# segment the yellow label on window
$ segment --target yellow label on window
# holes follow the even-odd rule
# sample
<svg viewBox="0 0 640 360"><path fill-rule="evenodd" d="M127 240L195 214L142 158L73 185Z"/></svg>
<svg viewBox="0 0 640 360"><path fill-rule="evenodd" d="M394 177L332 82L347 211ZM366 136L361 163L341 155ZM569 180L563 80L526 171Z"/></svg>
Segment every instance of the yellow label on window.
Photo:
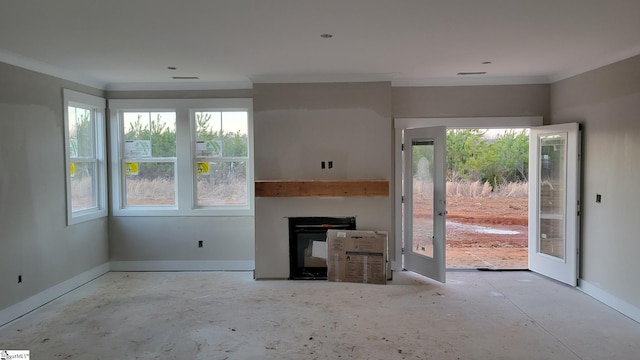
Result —
<svg viewBox="0 0 640 360"><path fill-rule="evenodd" d="M209 163L207 162L200 162L198 163L197 164L197 174L200 175L209 175Z"/></svg>
<svg viewBox="0 0 640 360"><path fill-rule="evenodd" d="M132 175L138 175L139 167L137 162L129 162L125 163L125 173L127 176Z"/></svg>
<svg viewBox="0 0 640 360"><path fill-rule="evenodd" d="M70 174L72 177L75 176L75 163L70 163Z"/></svg>

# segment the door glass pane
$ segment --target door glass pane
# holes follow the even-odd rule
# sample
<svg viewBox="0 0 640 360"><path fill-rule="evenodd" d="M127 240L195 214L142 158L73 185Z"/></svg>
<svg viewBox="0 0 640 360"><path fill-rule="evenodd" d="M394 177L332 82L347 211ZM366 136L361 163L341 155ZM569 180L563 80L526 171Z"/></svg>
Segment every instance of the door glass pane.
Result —
<svg viewBox="0 0 640 360"><path fill-rule="evenodd" d="M434 152L434 141L428 141L414 140L412 143L412 157L413 161L412 166L413 192L412 196L413 212L413 231L411 248L412 252L433 258L434 220L434 189L433 174Z"/></svg>
<svg viewBox="0 0 640 360"><path fill-rule="evenodd" d="M538 252L564 260L565 256L565 214L566 198L565 194L566 174L566 150L567 136L565 132L560 134L542 135L539 139L540 148L539 181L539 220Z"/></svg>

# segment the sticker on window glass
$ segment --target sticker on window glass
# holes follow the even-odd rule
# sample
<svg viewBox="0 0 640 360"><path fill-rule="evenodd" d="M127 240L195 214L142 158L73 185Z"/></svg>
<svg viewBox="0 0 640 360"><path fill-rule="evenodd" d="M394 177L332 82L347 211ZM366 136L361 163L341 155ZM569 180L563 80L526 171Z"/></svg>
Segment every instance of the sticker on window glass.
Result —
<svg viewBox="0 0 640 360"><path fill-rule="evenodd" d="M124 153L125 157L151 157L151 140L126 140L124 146Z"/></svg>
<svg viewBox="0 0 640 360"><path fill-rule="evenodd" d="M196 156L201 157L220 157L222 148L222 141L218 140L209 140L205 141L196 141Z"/></svg>
<svg viewBox="0 0 640 360"><path fill-rule="evenodd" d="M136 162L129 162L125 163L125 174L128 176L133 176L138 175L139 164Z"/></svg>
<svg viewBox="0 0 640 360"><path fill-rule="evenodd" d="M197 165L197 175L209 175L209 163L207 162L198 162Z"/></svg>
<svg viewBox="0 0 640 360"><path fill-rule="evenodd" d="M75 176L75 163L71 162L73 163L70 163L70 174L72 177Z"/></svg>

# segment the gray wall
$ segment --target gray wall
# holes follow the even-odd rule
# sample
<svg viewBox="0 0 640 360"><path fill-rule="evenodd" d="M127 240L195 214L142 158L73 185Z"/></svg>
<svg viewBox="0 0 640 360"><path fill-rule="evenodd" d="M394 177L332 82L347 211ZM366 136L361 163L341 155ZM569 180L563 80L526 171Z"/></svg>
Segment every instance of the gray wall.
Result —
<svg viewBox="0 0 640 360"><path fill-rule="evenodd" d="M110 257L117 270L121 266L120 262L132 262L193 261L200 270L227 268L229 261L245 264L254 260L254 216L208 217L112 217L109 226L109 239ZM193 98L249 98L253 95L251 89L237 90L169 91L107 91L107 99L170 99ZM149 268L138 265L124 265L124 269L180 270L184 267L175 268L158 263ZM199 240L203 241L204 246L199 249L197 245ZM251 267L245 269L251 271Z"/></svg>
<svg viewBox="0 0 640 360"><path fill-rule="evenodd" d="M389 82L372 83L292 84L254 84L255 180L363 179L388 179L393 190L392 152L391 87ZM356 216L357 228L388 231L390 236L389 248L393 252L392 197L339 197L335 198L256 198L256 278L285 278L289 276L288 226L287 217L298 216ZM319 163L323 161L334 161L334 169L322 170Z"/></svg>
<svg viewBox="0 0 640 360"><path fill-rule="evenodd" d="M545 123L549 118L549 99L550 89L549 85L507 85L485 86L450 86L428 87L393 87L393 117L398 118L441 117L496 117L519 116L543 116Z"/></svg>
<svg viewBox="0 0 640 360"><path fill-rule="evenodd" d="M581 279L636 307L640 307L640 289L637 278L640 273L640 236L637 228L640 211L640 192L638 185L640 176L640 55L626 60L552 84L551 89L551 123L580 122L583 127L582 153L583 157L582 177L583 181ZM596 194L602 194L602 203L595 203Z"/></svg>
<svg viewBox="0 0 640 360"><path fill-rule="evenodd" d="M66 225L65 173L62 87L100 96L104 95L100 91L9 65L0 62L0 257L0 311L73 277L108 262L108 224L107 217L71 226ZM17 283L18 275L22 275L23 283Z"/></svg>
<svg viewBox="0 0 640 360"><path fill-rule="evenodd" d="M110 217L110 257L112 261L201 261L220 262L224 264L229 261L245 262L254 260L254 218L250 216L239 216L235 217ZM200 270L223 269L224 265L208 265ZM182 268L170 268L155 266L154 270L182 270ZM203 240L203 247L199 249L197 245L199 240ZM134 265L132 269L143 269ZM249 267L243 270L253 270Z"/></svg>

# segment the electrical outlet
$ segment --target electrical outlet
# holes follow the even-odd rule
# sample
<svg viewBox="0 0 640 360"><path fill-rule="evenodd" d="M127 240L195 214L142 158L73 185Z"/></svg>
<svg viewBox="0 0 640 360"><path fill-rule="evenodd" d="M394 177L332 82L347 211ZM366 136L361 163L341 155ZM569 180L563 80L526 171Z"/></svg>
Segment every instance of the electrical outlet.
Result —
<svg viewBox="0 0 640 360"><path fill-rule="evenodd" d="M321 164L321 169L325 169L326 165L325 167L325 161L322 161Z"/></svg>
<svg viewBox="0 0 640 360"><path fill-rule="evenodd" d="M203 247L203 242L204 241L200 240L198 242L198 247L201 248Z"/></svg>
<svg viewBox="0 0 640 360"><path fill-rule="evenodd" d="M601 203L602 199L602 198L601 194L596 194L596 203Z"/></svg>
<svg viewBox="0 0 640 360"><path fill-rule="evenodd" d="M22 275L18 275L18 283L21 283L22 281Z"/></svg>
<svg viewBox="0 0 640 360"><path fill-rule="evenodd" d="M331 169L333 168L333 161L328 161L328 168Z"/></svg>

